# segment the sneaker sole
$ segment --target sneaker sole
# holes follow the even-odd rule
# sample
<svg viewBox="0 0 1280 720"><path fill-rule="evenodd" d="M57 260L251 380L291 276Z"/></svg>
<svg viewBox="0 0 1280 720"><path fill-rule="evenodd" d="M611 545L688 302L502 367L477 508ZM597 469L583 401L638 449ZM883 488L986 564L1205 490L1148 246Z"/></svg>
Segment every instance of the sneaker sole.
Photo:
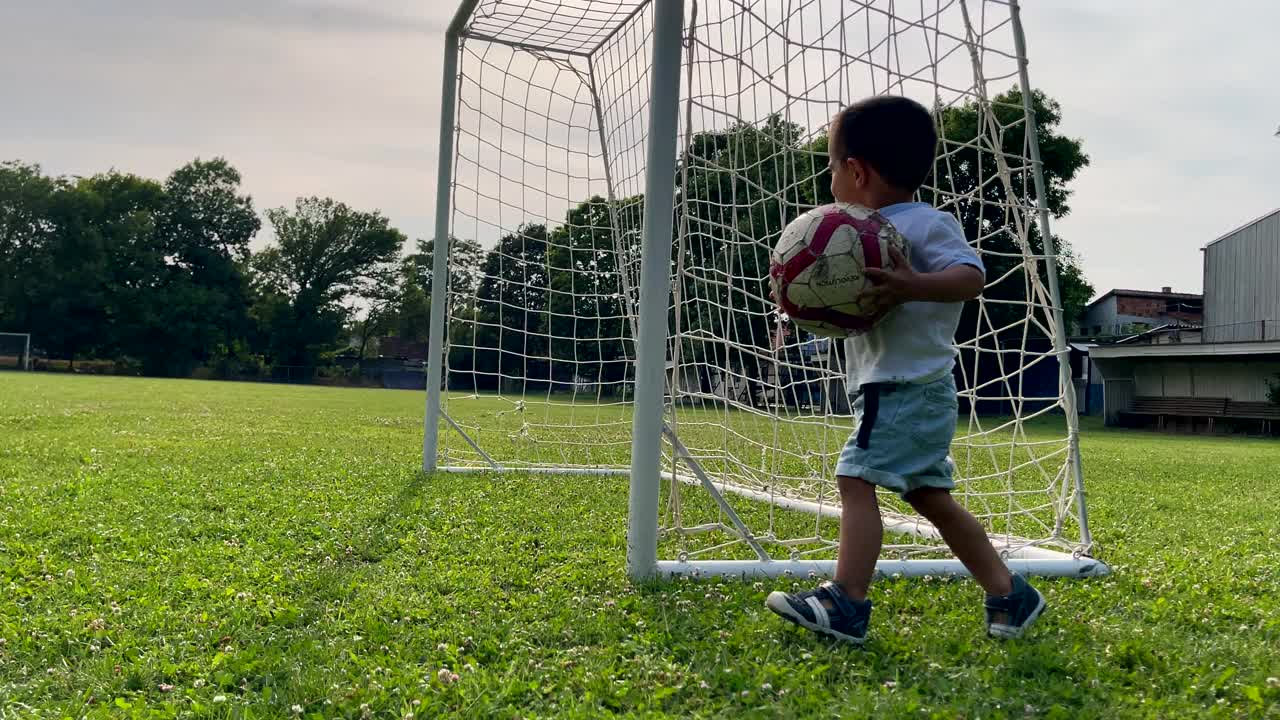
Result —
<svg viewBox="0 0 1280 720"><path fill-rule="evenodd" d="M1036 622L1047 607L1047 602L1042 594L1036 589L1038 600L1037 606L1020 626L1015 626L996 623L988 625L988 635L1000 639L1018 639L1022 637L1027 629Z"/></svg>
<svg viewBox="0 0 1280 720"><path fill-rule="evenodd" d="M812 631L841 641L857 645L864 645L867 636L858 637L839 632L833 629L819 626L795 612L785 597L785 593L775 592L769 595L766 601L766 607L776 614L788 621Z"/></svg>

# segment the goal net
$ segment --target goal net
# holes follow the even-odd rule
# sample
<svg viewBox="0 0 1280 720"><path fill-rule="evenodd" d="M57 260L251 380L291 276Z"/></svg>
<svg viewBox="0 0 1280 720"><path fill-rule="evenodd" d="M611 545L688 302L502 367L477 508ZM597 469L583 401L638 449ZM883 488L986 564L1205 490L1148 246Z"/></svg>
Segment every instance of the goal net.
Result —
<svg viewBox="0 0 1280 720"><path fill-rule="evenodd" d="M1086 575L1107 572L1090 554L1070 371L1057 294L1055 256L1036 167L1036 139L1016 5L1012 0L802 0L763 3L726 0L468 0L460 8L447 40L437 228L435 283L424 466L427 470L529 472L631 477L629 568L634 575L829 572L838 542L839 500L833 473L840 449L853 430L842 343L806 335L778 313L768 295L768 254L786 223L831 198L826 145L827 122L845 103L874 94L905 94L933 109L941 133L937 164L919 198L957 216L988 268L987 290L967 307L957 339L961 421L953 446L958 499L980 518L1012 567L1039 574ZM879 570L915 574L964 572L933 529L892 493L881 494L887 536Z"/></svg>
<svg viewBox="0 0 1280 720"><path fill-rule="evenodd" d="M30 335L25 333L14 333L0 332L0 370L31 370L31 354Z"/></svg>

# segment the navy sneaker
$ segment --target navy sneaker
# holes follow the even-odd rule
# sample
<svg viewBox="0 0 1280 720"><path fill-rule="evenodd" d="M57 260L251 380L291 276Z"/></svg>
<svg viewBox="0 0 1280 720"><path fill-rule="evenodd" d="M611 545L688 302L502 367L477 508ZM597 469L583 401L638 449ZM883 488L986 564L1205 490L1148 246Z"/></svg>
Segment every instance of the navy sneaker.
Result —
<svg viewBox="0 0 1280 720"><path fill-rule="evenodd" d="M793 594L775 591L767 597L766 606L772 611L786 620L816 632L844 641L861 645L866 640L872 604L869 600L857 601L848 597L838 585L827 580L814 590Z"/></svg>
<svg viewBox="0 0 1280 720"><path fill-rule="evenodd" d="M1012 578L1012 592L1005 596L994 596L988 595L985 603L988 636L1005 639L1019 639L1025 632L1040 616L1047 607L1046 599L1020 575L1014 574Z"/></svg>

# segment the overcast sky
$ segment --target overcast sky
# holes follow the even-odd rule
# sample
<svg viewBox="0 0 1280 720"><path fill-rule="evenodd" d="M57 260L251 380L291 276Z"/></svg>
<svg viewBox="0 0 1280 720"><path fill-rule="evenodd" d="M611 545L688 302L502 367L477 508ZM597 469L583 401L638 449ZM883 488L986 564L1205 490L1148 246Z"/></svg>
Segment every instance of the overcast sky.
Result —
<svg viewBox="0 0 1280 720"><path fill-rule="evenodd" d="M291 204L297 195L328 195L363 209L379 208L411 237L429 236L432 225L443 33L455 0L5 0L0 11L0 158L37 162L52 174L92 174L112 167L158 178L197 156L224 156L240 169L259 209ZM1033 82L1063 104L1065 134L1081 139L1092 162L1076 182L1071 215L1055 225L1082 257L1087 275L1100 292L1113 287L1201 289L1200 246L1238 225L1280 206L1280 42L1280 3L1273 0L1023 0Z"/></svg>

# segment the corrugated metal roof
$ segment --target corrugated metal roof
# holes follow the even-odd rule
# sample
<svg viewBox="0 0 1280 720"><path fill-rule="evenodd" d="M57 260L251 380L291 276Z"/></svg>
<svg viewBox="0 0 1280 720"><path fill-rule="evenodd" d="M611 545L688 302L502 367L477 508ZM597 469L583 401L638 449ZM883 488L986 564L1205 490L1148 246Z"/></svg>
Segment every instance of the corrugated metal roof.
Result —
<svg viewBox="0 0 1280 720"><path fill-rule="evenodd" d="M1202 331L1202 326L1197 324L1178 321L1179 322L1168 323L1136 334L1119 340L1114 344L1131 344L1145 337L1167 331L1179 331L1184 330L1193 331Z"/></svg>
<svg viewBox="0 0 1280 720"><path fill-rule="evenodd" d="M1262 222L1280 213L1280 208L1267 213L1248 222L1222 235L1206 244L1203 249L1205 249L1230 237L1252 226Z"/></svg>
<svg viewBox="0 0 1280 720"><path fill-rule="evenodd" d="M1127 345L1104 345L1090 349L1090 356L1104 359L1115 358L1164 357L1213 357L1236 356L1280 355L1280 341L1260 341L1254 342L1210 343L1133 344Z"/></svg>

